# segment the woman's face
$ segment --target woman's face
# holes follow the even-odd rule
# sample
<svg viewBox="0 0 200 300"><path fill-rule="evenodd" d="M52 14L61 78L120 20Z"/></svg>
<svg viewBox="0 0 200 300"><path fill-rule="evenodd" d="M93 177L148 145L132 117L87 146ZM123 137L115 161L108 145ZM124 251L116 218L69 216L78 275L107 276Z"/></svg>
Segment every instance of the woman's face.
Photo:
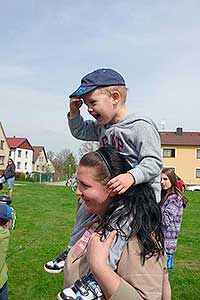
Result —
<svg viewBox="0 0 200 300"><path fill-rule="evenodd" d="M77 171L78 186L76 192L77 195L82 198L82 199L86 206L88 211L92 213L98 214L102 214L106 209L110 202L110 200L109 196L110 192L108 192L105 186L101 183L94 179L96 174L95 175L96 171L95 168L88 167L79 165L78 172Z"/></svg>
<svg viewBox="0 0 200 300"><path fill-rule="evenodd" d="M163 173L161 173L161 186L163 190L169 190L167 189L171 188L172 185L167 175Z"/></svg>

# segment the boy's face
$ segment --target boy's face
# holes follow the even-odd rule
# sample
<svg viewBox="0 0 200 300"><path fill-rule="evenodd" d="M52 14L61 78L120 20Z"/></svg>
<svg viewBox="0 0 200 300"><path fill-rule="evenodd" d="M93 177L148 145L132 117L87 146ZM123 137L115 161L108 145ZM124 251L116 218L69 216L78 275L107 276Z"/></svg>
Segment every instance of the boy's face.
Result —
<svg viewBox="0 0 200 300"><path fill-rule="evenodd" d="M117 102L112 96L112 95L107 92L97 88L97 89L88 93L84 95L83 100L87 107L88 107L88 111L100 124L104 125L108 123L116 123L117 107Z"/></svg>

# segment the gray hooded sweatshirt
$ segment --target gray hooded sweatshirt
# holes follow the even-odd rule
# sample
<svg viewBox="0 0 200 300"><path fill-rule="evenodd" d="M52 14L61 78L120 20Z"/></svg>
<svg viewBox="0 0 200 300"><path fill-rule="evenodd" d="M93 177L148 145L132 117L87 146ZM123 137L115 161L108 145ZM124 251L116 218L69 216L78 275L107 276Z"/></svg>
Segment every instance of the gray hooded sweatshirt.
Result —
<svg viewBox="0 0 200 300"><path fill-rule="evenodd" d="M162 169L161 147L160 142L160 137L156 126L151 119L144 117L139 117L133 114L130 114L116 124L112 124L100 125L97 121L89 120L84 120L82 116L80 115L73 117L68 116L68 122L72 135L78 139L86 141L99 141L101 146L111 145L117 149L125 158L131 168L129 171L135 178L135 184L139 184L145 182L149 182L154 189L158 203L160 200L160 173Z"/></svg>

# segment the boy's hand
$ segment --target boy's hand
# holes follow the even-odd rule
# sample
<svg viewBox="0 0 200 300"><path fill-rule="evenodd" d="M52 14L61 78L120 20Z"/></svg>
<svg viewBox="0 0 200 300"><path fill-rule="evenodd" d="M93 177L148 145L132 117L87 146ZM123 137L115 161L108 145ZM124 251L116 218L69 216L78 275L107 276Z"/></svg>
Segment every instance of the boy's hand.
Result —
<svg viewBox="0 0 200 300"><path fill-rule="evenodd" d="M108 182L107 187L111 192L111 193L116 194L121 194L125 192L131 185L135 183L135 180L133 176L129 173L123 173L125 174L121 174L113 178Z"/></svg>
<svg viewBox="0 0 200 300"><path fill-rule="evenodd" d="M70 100L70 116L73 117L79 114L80 108L82 106L83 102L80 97L72 97Z"/></svg>

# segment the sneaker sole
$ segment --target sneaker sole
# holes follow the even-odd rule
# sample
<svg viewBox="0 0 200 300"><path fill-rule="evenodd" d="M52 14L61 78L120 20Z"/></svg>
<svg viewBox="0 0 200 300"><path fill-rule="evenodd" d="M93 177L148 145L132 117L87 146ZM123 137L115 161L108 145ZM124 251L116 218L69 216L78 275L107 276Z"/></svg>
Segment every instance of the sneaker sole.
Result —
<svg viewBox="0 0 200 300"><path fill-rule="evenodd" d="M63 272L63 269L53 270L54 269L49 269L44 266L44 270L48 273L54 274L58 274ZM61 297L60 299L62 299Z"/></svg>
<svg viewBox="0 0 200 300"><path fill-rule="evenodd" d="M63 298L61 298L60 293L57 295L57 299L59 300L63 300Z"/></svg>

